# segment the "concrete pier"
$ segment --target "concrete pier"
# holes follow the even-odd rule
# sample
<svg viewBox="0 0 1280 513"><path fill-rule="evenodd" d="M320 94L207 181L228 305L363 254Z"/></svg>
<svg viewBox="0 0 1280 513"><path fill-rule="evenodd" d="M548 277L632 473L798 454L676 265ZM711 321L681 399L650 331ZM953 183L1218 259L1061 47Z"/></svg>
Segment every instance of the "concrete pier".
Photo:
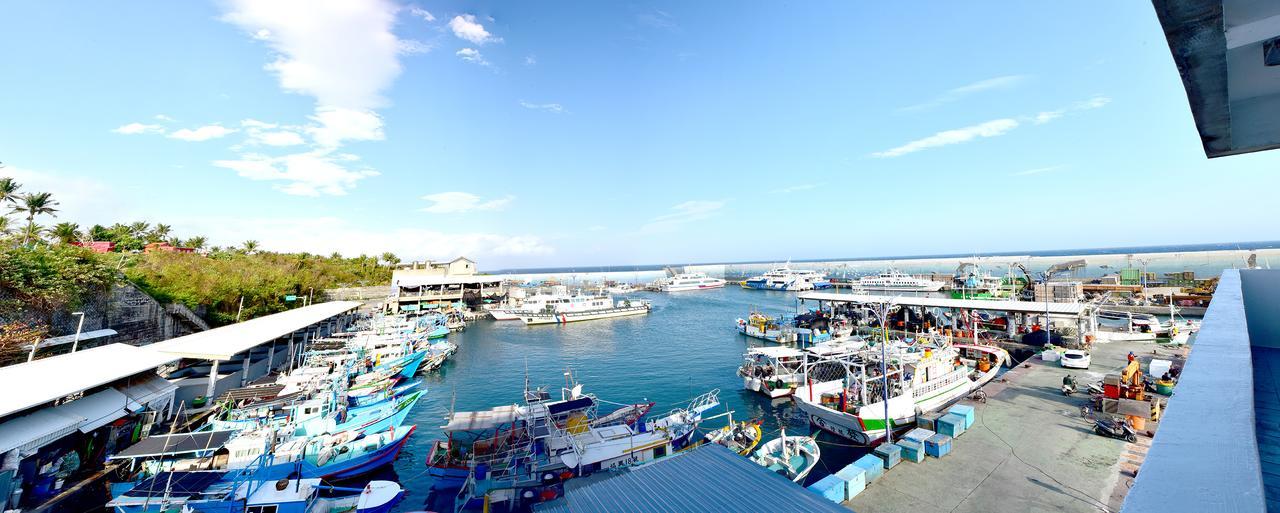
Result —
<svg viewBox="0 0 1280 513"><path fill-rule="evenodd" d="M922 463L902 462L845 505L861 513L908 513L1065 511L1072 512L1118 511L1152 440L1143 433L1135 444L1095 435L1092 420L1080 416L1080 406L1089 402L1085 392L1067 398L1060 393L1061 378L1068 373L1075 375L1082 387L1122 368L1127 362L1126 356L1131 350L1145 362L1153 356L1170 359L1186 350L1160 347L1152 343L1114 342L1095 346L1090 370L1064 369L1059 364L1034 358L1007 372L1003 377L985 387L989 402L976 405L975 425L954 441L951 453L940 459L928 458ZM1147 422L1147 430L1155 430L1155 423Z"/></svg>

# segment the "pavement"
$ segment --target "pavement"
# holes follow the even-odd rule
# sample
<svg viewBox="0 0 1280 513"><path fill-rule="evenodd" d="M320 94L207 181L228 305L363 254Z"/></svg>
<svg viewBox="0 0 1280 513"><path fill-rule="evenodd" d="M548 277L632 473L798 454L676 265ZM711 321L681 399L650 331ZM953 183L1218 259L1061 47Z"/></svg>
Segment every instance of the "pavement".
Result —
<svg viewBox="0 0 1280 513"><path fill-rule="evenodd" d="M1094 347L1090 370L1062 369L1058 363L1032 358L984 387L988 395L988 403L975 405L975 424L953 442L951 453L941 459L927 458L923 463L901 462L844 505L860 513L989 513L1041 511L1085 512L1118 511L1152 440L1142 432L1135 444L1094 434L1092 420L1081 417L1079 407L1089 401L1084 392L1067 398L1060 392L1061 380L1068 372L1076 376L1082 387L1124 367L1131 350L1145 362L1156 352L1165 359L1186 349L1170 349L1150 343L1112 342ZM1154 423L1148 422L1147 429L1155 430Z"/></svg>

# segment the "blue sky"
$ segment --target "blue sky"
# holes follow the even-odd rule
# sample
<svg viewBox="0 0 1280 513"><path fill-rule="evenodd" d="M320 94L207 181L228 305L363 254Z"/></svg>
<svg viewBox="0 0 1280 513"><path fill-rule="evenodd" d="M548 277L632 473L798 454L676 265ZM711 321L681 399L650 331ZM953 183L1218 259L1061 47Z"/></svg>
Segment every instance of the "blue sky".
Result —
<svg viewBox="0 0 1280 513"><path fill-rule="evenodd" d="M796 259L1278 239L1272 193L1280 183L1275 152L1206 160L1156 16L1144 1L1049 4L937 2L904 6L846 2L797 4L729 3L275 1L80 3L54 1L0 5L0 39L5 73L0 100L0 162L29 189L53 191L64 207L59 219L87 224L139 220L171 223L180 235L204 234L223 246L257 238L266 249L354 254L393 251L405 258L472 256L484 268Z"/></svg>

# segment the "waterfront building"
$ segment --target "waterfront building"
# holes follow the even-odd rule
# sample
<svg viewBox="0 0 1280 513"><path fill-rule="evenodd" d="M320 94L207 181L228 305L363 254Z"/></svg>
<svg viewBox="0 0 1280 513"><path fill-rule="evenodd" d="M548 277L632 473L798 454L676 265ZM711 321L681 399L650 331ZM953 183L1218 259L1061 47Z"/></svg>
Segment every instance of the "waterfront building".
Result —
<svg viewBox="0 0 1280 513"><path fill-rule="evenodd" d="M391 312L414 312L460 302L475 305L488 300L492 301L500 299L506 292L502 277L479 274L474 261L461 256L448 262L414 262L402 265L392 272L391 296L387 302L387 310Z"/></svg>

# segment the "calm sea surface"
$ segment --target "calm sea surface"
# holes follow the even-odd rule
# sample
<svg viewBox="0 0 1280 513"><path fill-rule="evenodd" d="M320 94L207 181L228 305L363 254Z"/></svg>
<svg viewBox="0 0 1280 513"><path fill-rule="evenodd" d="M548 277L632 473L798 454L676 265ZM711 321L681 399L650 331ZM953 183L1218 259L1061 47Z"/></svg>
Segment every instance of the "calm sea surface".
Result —
<svg viewBox="0 0 1280 513"><path fill-rule="evenodd" d="M405 422L418 428L394 468L395 476L409 492L399 511L426 509L450 511L451 497L428 497L429 479L425 474L424 460L432 441L440 437L440 430L453 402L455 410L477 410L521 402L526 363L532 385L546 385L556 398L567 370L572 370L577 380L602 400L624 403L655 401L651 419L708 390L719 389L722 406L708 415L734 410L734 419L762 418L767 440L776 437L779 417L788 424L788 433L808 434L808 424L788 400L773 400L743 389L735 372L747 347L760 343L737 334L735 321L755 309L776 315L796 311L795 293L747 290L732 284L724 289L678 293L640 293L635 296L653 300L654 308L650 315L549 326L527 327L517 321L479 321L450 337L461 349L441 370L423 377L430 391ZM843 446L846 442L823 435L822 462L809 479L815 480L846 465L863 451ZM722 427L726 419L709 420L708 427Z"/></svg>

